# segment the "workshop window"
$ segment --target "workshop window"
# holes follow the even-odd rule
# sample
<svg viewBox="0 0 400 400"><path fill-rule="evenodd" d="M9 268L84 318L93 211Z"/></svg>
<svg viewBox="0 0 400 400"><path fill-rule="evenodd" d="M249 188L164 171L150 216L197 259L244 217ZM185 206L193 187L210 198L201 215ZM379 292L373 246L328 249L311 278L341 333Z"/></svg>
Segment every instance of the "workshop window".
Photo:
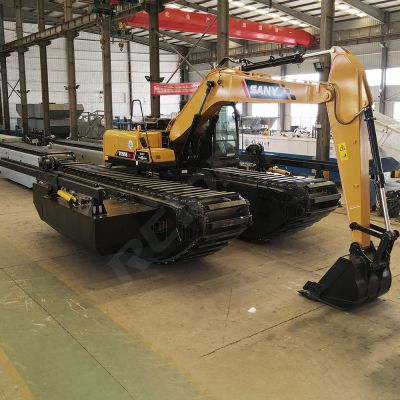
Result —
<svg viewBox="0 0 400 400"><path fill-rule="evenodd" d="M382 70L380 69L369 69L371 70L366 70L366 75L369 86L380 86L381 82Z"/></svg>
<svg viewBox="0 0 400 400"><path fill-rule="evenodd" d="M393 85L400 85L400 68L388 68L386 71L386 85L390 86Z"/></svg>
<svg viewBox="0 0 400 400"><path fill-rule="evenodd" d="M393 118L399 121L400 121L400 102L394 102L393 113Z"/></svg>
<svg viewBox="0 0 400 400"><path fill-rule="evenodd" d="M278 117L279 115L279 105L276 103L253 103L251 107L251 112L252 116L257 117Z"/></svg>
<svg viewBox="0 0 400 400"><path fill-rule="evenodd" d="M291 104L291 126L302 128L305 128L309 130L314 126L317 118L318 110L318 104Z"/></svg>
<svg viewBox="0 0 400 400"><path fill-rule="evenodd" d="M306 81L317 82L320 80L319 73L310 73L306 74L299 74L287 75L285 78L285 80L290 81Z"/></svg>

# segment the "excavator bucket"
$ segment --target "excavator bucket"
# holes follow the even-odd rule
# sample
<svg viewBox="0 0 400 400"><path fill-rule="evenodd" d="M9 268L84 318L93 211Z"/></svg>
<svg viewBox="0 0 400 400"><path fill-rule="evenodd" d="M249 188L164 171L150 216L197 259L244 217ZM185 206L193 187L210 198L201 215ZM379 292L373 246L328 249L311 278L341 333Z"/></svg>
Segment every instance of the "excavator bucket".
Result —
<svg viewBox="0 0 400 400"><path fill-rule="evenodd" d="M372 108L368 106L363 109L368 133L372 157L372 172L379 195L383 213L385 227L378 226L371 223L367 226L363 226L356 222L350 223L350 229L370 236L379 239L379 244L376 249L371 241L369 245L361 247L361 243L355 242L351 244L349 254L339 258L318 283L308 281L299 293L312 300L324 303L339 309L347 310L366 303L387 292L391 285L390 256L394 243L399 236L399 232L391 229L389 213L386 199L385 182L377 139ZM346 152L345 163L349 160ZM363 152L364 158L368 152ZM349 206L347 203L349 216Z"/></svg>
<svg viewBox="0 0 400 400"><path fill-rule="evenodd" d="M356 307L375 299L389 290L391 285L390 258L390 253L394 242L398 236L398 232L376 232L376 229L383 230L379 227L372 225L375 229L370 231L377 235L381 234L381 241L377 250L371 242L370 248L366 250L362 250L356 242L351 245L349 254L339 258L321 279L318 283L309 281L304 285L303 290L299 291L300 294L312 300L321 302L339 309L346 310ZM352 229L358 229L353 225Z"/></svg>

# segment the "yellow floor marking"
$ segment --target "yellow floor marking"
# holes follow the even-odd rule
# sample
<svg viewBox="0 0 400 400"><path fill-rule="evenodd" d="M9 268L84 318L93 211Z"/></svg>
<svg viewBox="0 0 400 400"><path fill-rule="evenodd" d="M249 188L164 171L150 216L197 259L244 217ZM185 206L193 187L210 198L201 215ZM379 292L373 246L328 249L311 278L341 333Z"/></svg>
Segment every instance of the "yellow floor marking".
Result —
<svg viewBox="0 0 400 400"><path fill-rule="evenodd" d="M13 384L16 385L17 389L18 398L26 400L33 400L35 399L32 393L19 373L7 356L0 348L0 377L1 375L2 369L10 379L8 381ZM5 395L4 399L8 399L7 393L7 389L4 388L0 390L5 390L5 393L0 393ZM13 397L8 398L11 400L16 398L14 393Z"/></svg>

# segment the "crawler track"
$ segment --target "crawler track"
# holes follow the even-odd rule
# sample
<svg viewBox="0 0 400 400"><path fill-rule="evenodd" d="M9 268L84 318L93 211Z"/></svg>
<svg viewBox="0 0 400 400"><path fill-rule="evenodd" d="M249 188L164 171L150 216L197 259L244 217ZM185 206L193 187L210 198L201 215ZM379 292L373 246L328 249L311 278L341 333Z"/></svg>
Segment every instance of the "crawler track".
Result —
<svg viewBox="0 0 400 400"><path fill-rule="evenodd" d="M169 263L182 259L186 259L208 255L224 247L228 242L241 234L248 227L251 218L247 201L235 192L219 192L187 185L175 182L163 181L153 178L137 176L130 176L126 174L90 164L71 164L60 166L59 171L66 177L85 184L100 185L114 198L131 201L165 211L161 217L149 223L145 229L148 233L148 237L144 234L145 247L144 258L161 263ZM156 247L152 241L157 242Z"/></svg>
<svg viewBox="0 0 400 400"><path fill-rule="evenodd" d="M285 176L277 173L252 171L232 167L224 168L203 169L208 182L213 180L218 188L239 193L250 202L250 209L253 219L253 224L242 234L242 238L261 240L268 239L286 231L302 229L311 225L327 215L337 207L340 196L334 183L323 179L315 179L297 176Z"/></svg>

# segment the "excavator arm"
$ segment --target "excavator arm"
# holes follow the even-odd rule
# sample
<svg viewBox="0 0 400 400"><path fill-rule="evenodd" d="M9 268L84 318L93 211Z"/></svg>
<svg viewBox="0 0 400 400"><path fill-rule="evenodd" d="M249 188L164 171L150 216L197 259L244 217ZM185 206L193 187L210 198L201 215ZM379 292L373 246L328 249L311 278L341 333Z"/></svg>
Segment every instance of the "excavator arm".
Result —
<svg viewBox="0 0 400 400"><path fill-rule="evenodd" d="M337 159L347 213L352 234L352 241L348 255L339 258L318 283L308 281L300 293L308 298L328 304L341 309L348 309L365 303L387 292L391 285L390 256L392 248L400 233L391 229L384 187L385 183L375 128L372 105L373 99L366 78L365 71L354 55L346 49L335 47L330 50L331 56L331 69L329 77L329 83L334 95L326 104L333 138L336 149ZM370 153L372 157L372 174L380 195L385 227L381 227L371 223L369 199L369 188L370 176L369 165ZM380 240L376 248L371 240L371 236Z"/></svg>
<svg viewBox="0 0 400 400"><path fill-rule="evenodd" d="M345 204L350 225L352 240L349 254L339 258L319 283L308 282L300 293L308 298L346 309L366 302L388 291L391 283L390 264L390 255L393 245L399 234L391 229L384 189L384 180L377 142L372 109L372 97L363 68L356 58L346 48L334 47L325 53L331 54L331 70L328 82L291 82L273 79L268 75L251 72L258 68L265 68L279 63L300 62L307 58L314 57L324 52L307 55L298 54L280 59L273 59L256 64L247 64L234 68L218 67L210 72L206 78L189 100L182 111L168 126L170 142L188 144L198 128L218 112L224 105L239 102L264 103L291 103L326 104L333 138L335 145ZM372 154L374 169L372 173L379 188L385 221L385 228L371 224L369 200L370 175L369 168L370 153ZM371 236L379 239L379 244L376 248L371 241Z"/></svg>

